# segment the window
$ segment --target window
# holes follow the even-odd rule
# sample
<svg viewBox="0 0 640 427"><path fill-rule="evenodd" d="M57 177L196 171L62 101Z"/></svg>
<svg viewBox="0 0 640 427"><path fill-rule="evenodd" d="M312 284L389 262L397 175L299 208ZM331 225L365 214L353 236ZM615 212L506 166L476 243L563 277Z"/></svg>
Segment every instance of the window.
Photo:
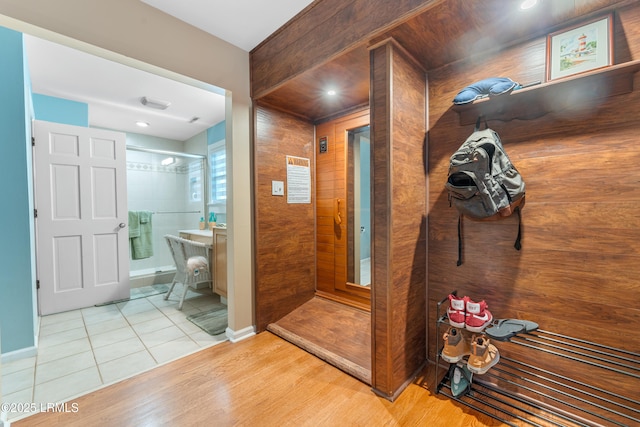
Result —
<svg viewBox="0 0 640 427"><path fill-rule="evenodd" d="M225 203L227 198L226 191L226 162L225 141L223 140L215 143L209 146L209 162L211 178L210 187L210 203Z"/></svg>

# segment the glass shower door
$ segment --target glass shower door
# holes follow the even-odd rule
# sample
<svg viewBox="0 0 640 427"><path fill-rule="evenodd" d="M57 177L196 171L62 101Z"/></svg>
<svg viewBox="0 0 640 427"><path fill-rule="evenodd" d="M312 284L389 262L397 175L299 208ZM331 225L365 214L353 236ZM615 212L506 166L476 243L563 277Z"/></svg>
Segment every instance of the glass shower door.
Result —
<svg viewBox="0 0 640 427"><path fill-rule="evenodd" d="M127 183L129 211L135 219L136 214L150 215L150 223L144 231L141 223L138 230L150 233L150 251L142 251L142 257L138 257L135 251L131 249L131 278L174 270L173 260L163 236L167 234L178 235L178 230L198 228L200 218L205 216L205 156L128 147L127 152Z"/></svg>

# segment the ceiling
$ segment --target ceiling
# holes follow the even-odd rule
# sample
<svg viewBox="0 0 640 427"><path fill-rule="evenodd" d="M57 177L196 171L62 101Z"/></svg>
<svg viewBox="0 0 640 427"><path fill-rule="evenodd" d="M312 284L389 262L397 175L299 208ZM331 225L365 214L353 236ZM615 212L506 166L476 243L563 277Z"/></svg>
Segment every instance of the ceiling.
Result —
<svg viewBox="0 0 640 427"><path fill-rule="evenodd" d="M314 1L312 0L229 0L140 0L145 3L234 45L246 51L250 51L288 21Z"/></svg>
<svg viewBox="0 0 640 427"><path fill-rule="evenodd" d="M90 126L106 128L182 141L186 140L223 120L225 107L224 91L218 88L204 89L146 72L29 35L25 35L25 44L33 92L80 102L88 104ZM140 0L145 3L216 36L248 52L309 4L313 0L271 0L267 1L243 0L225 1L217 0ZM165 110L151 109L140 102L142 96L170 102L170 106ZM136 127L136 121L148 122L150 126L146 128Z"/></svg>
<svg viewBox="0 0 640 427"><path fill-rule="evenodd" d="M447 67L465 67L468 61L489 57L499 50L545 37L548 33L632 2L629 0L540 0L537 6L528 10L520 10L520 1L490 0L442 0L433 2L424 11L388 26L383 27L377 32L350 45L345 42L339 55L299 73L297 69L287 74L289 67L296 68L287 59L302 64L307 57L290 54L286 59L276 54L263 54L253 62L253 77L264 69L285 71L281 81L269 82L271 86L255 88L259 101L283 111L287 111L315 123L321 122L369 103L369 47L390 38L396 41L427 73ZM342 2L343 10L336 10L330 15L315 14L314 19L307 17L305 25L315 24L318 28L347 26L357 33L357 12L364 14L364 9L353 11L351 2ZM532 62L524 74L513 77L524 84L540 80L544 77L544 50L537 50L515 60ZM300 41L294 38L301 29L292 24L288 42L301 46L310 45L312 41L320 44L321 38L313 38L314 28L309 28L307 32L312 35ZM308 54L320 56L332 48L323 46ZM338 94L332 97L327 96L327 89L334 89ZM281 44L287 38L286 31L279 34ZM460 81L460 89L473 81ZM265 44L258 49L272 53Z"/></svg>
<svg viewBox="0 0 640 427"><path fill-rule="evenodd" d="M155 136L180 141L184 141L224 120L225 100L223 95L172 80L29 35L24 36L33 93L56 97L88 104L90 126ZM166 110L153 109L143 105L140 98L145 97L172 102ZM137 121L149 122L149 127L143 128L136 126ZM189 123L195 117L199 117L197 121Z"/></svg>
<svg viewBox="0 0 640 427"><path fill-rule="evenodd" d="M542 2L541 7L529 13L518 11L516 2L510 2L507 9L503 0L449 0L438 2L425 12L360 43L329 62L296 76L259 100L317 122L343 111L368 104L369 90L369 44L391 36L421 62L425 70L432 70L487 50L487 46L503 46L544 33L555 26L616 3L621 0L558 0ZM89 105L90 125L156 136L183 141L224 120L224 97L219 94L115 63L32 37L27 37L26 44L34 92L84 102ZM139 0L149 5L216 36L242 49L250 51L314 1L310 0L236 0L232 2L217 0ZM143 96L172 102L170 107L162 111L144 107L139 100ZM328 102L324 92L330 82L340 93ZM134 123L139 120L151 123L147 129L137 128ZM199 117L195 123L188 123L195 117Z"/></svg>

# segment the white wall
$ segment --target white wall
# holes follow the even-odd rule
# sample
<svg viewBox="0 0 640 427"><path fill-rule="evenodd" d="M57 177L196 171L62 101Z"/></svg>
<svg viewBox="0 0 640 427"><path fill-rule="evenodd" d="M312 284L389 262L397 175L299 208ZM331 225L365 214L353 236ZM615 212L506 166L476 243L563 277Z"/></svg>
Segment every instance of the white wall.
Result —
<svg viewBox="0 0 640 427"><path fill-rule="evenodd" d="M45 38L114 60L187 83L198 85L202 82L227 89L227 150L230 164L231 188L228 204L228 235L229 326L232 331L245 331L254 324L253 311L252 211L250 121L251 115L249 61L249 53L189 25L137 0L64 0L50 1L28 0L3 0L0 4L0 25Z"/></svg>

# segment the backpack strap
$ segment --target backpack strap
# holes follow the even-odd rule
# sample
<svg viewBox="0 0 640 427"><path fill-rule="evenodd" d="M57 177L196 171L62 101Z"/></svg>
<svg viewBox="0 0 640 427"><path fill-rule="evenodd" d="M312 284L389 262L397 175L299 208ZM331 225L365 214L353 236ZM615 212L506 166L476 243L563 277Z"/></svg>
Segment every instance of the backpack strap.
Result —
<svg viewBox="0 0 640 427"><path fill-rule="evenodd" d="M482 115L479 115L476 122L475 126L474 131L479 131L480 129L481 121L484 117L485 129L489 128L488 127L486 117Z"/></svg>
<svg viewBox="0 0 640 427"><path fill-rule="evenodd" d="M515 208L515 212L517 213L518 219L518 232L516 240L514 244L514 248L519 251L521 248L521 215L520 206L519 206Z"/></svg>
<svg viewBox="0 0 640 427"><path fill-rule="evenodd" d="M462 263L462 221L463 215L459 213L458 224L458 255L457 266L460 266Z"/></svg>
<svg viewBox="0 0 640 427"><path fill-rule="evenodd" d="M462 265L463 234L463 229L462 231L463 223L463 215L459 214L457 227L458 235L458 259L456 265L458 266ZM514 210L518 217L518 233L514 244L514 248L519 251L521 248L522 231L521 228L521 210L519 205Z"/></svg>

